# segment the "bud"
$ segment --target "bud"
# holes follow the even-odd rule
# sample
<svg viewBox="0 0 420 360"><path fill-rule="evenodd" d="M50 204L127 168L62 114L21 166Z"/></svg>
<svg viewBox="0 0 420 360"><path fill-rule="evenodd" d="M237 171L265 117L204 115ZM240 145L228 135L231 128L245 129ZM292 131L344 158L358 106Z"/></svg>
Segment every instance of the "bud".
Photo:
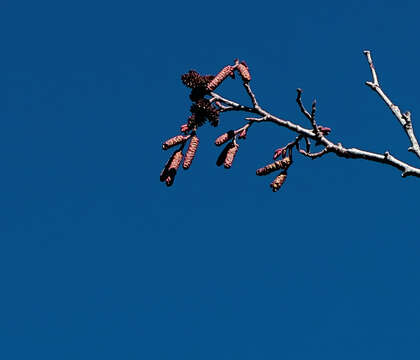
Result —
<svg viewBox="0 0 420 360"><path fill-rule="evenodd" d="M207 89L211 91L215 90L229 75L231 75L233 68L233 67L229 65L225 67L224 67L207 86Z"/></svg>
<svg viewBox="0 0 420 360"><path fill-rule="evenodd" d="M190 129L189 128L188 124L183 124L182 126L181 124L180 131L185 133L186 132Z"/></svg>
<svg viewBox="0 0 420 360"><path fill-rule="evenodd" d="M241 76L243 81L245 82L249 82L251 80L251 76L249 72L249 69L245 62L241 62L241 63L237 65L237 69L239 72Z"/></svg>
<svg viewBox="0 0 420 360"><path fill-rule="evenodd" d="M275 159L279 157L281 154L283 157L287 154L286 153L287 148L285 147L281 148L279 148L274 152L273 159Z"/></svg>
<svg viewBox="0 0 420 360"><path fill-rule="evenodd" d="M183 167L184 169L188 169L190 166L194 158L198 147L199 141L198 137L195 135L191 138L184 160Z"/></svg>
<svg viewBox="0 0 420 360"><path fill-rule="evenodd" d="M218 146L219 146L225 143L234 137L235 134L233 130L231 130L219 136L215 141L215 145Z"/></svg>
<svg viewBox="0 0 420 360"><path fill-rule="evenodd" d="M272 187L273 192L275 192L279 190L285 181L287 176L287 175L286 171L284 171L274 179L274 180L270 185L271 189Z"/></svg>
<svg viewBox="0 0 420 360"><path fill-rule="evenodd" d="M243 129L245 130L242 130L238 137L238 138L242 139L246 139L247 131L247 129Z"/></svg>
<svg viewBox="0 0 420 360"><path fill-rule="evenodd" d="M261 176L269 174L277 170L282 169L286 170L290 165L291 161L290 157L287 157L283 159L270 164L258 169L256 172L257 175Z"/></svg>
<svg viewBox="0 0 420 360"><path fill-rule="evenodd" d="M318 130L324 135L329 135L330 131L331 133L331 128L322 126L318 126Z"/></svg>
<svg viewBox="0 0 420 360"><path fill-rule="evenodd" d="M237 144L232 144L228 149L226 157L224 161L224 167L227 169L231 168L233 162L239 147L239 145Z"/></svg>
<svg viewBox="0 0 420 360"><path fill-rule="evenodd" d="M165 141L162 145L163 150L166 150L174 146L183 142L188 138L182 135L178 135L176 136L171 138Z"/></svg>

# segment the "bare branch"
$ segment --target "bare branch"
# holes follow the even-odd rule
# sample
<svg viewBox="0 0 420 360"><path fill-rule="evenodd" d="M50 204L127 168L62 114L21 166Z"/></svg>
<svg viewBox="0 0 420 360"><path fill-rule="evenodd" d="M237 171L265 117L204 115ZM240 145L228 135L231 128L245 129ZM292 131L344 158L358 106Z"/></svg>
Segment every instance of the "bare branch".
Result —
<svg viewBox="0 0 420 360"><path fill-rule="evenodd" d="M408 149L409 151L415 153L420 159L420 147L419 145L413 129L410 112L402 113L399 107L392 102L384 92L380 86L378 80L377 74L372 60L370 51L366 50L365 49L364 53L366 57L372 73L373 82L365 81L366 85L370 87L374 91L375 91L386 104L390 109L398 120L406 133L412 145Z"/></svg>

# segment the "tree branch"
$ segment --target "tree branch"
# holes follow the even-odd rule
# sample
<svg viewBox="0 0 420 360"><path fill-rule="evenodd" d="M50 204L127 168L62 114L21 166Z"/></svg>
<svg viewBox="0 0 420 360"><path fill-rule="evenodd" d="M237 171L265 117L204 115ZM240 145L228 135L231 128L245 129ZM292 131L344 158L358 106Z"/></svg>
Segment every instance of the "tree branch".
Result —
<svg viewBox="0 0 420 360"><path fill-rule="evenodd" d="M188 119L188 123L181 126L181 130L185 135L179 135L167 140L163 145L164 150L170 147L180 145L170 159L161 175L161 181L166 181L167 185L171 186L182 157L182 150L187 142L191 141L187 153L190 164L197 148L198 140L196 133L197 128L203 125L206 119L215 127L219 121L219 114L228 111L236 111L253 115L245 118L247 124L235 130L231 130L219 136L214 143L218 146L227 143L217 161L218 165L225 163L225 168L231 167L239 147L237 140L244 140L252 124L270 122L294 132L297 136L294 140L274 152L274 160L281 155L282 159L268 165L265 174L279 169L283 170L271 184L273 191L277 191L286 180L287 170L293 162L292 157L294 148L303 156L313 159L317 159L329 153L333 153L338 157L350 159L361 159L391 166L402 172L403 177L412 176L420 178L420 169L398 159L386 151L382 153L377 153L355 148L346 148L340 142L334 143L327 138L332 129L318 125L315 118L316 110L316 103L314 99L310 113L304 106L302 100L302 90L298 87L296 101L301 112L310 122L312 128L305 128L293 121L277 117L261 107L250 85L251 76L247 64L236 59L234 67L229 65L224 68L215 76L208 75L202 76L192 70L181 78L185 85L192 88L191 100L195 102L191 108L192 115ZM411 143L409 150L414 153L420 158L420 147L414 133L410 112L401 113L399 107L392 103L379 85L378 77L369 51L363 51L370 67L373 81L365 83L375 91L391 110L400 123L407 135ZM251 101L252 106L243 105L220 95L213 91L229 76L234 77L234 71L239 71L244 87ZM315 140L315 145L320 145L324 148L317 152L311 152L311 144L310 139ZM301 140L305 141L306 148L304 151L300 146ZM210 99L204 98L211 95Z"/></svg>
<svg viewBox="0 0 420 360"><path fill-rule="evenodd" d="M420 147L417 140L413 129L410 112L402 113L398 106L392 103L392 102L382 89L379 84L377 74L372 60L370 51L366 50L365 49L364 53L366 57L372 73L373 82L367 81L364 83L377 93L390 109L398 120L406 133L412 145L407 150L414 153L420 158Z"/></svg>

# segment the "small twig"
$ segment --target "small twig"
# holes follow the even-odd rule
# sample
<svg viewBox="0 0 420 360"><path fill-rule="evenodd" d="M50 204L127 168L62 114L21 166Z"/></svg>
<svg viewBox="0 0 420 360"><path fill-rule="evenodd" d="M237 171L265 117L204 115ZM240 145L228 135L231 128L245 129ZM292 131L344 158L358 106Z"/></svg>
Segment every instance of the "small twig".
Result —
<svg viewBox="0 0 420 360"><path fill-rule="evenodd" d="M303 91L301 90L303 89L298 88L297 91L297 96L296 101L302 113L311 121L312 121L311 115L305 108L302 102L301 96Z"/></svg>
<svg viewBox="0 0 420 360"><path fill-rule="evenodd" d="M244 111L246 112L260 114L259 110L257 110L253 108L239 104L231 100L225 98L217 94L218 93L211 92L210 95L215 98L216 98L219 103L222 104L222 103L228 105L227 107L223 105L226 110L224 111L232 111L230 110L237 111Z"/></svg>
<svg viewBox="0 0 420 360"><path fill-rule="evenodd" d="M324 149L316 153L312 153L305 151L301 149L299 149L299 152L305 156L306 156L312 159L315 159L320 157L331 151L328 147L325 147Z"/></svg>
<svg viewBox="0 0 420 360"><path fill-rule="evenodd" d="M306 151L309 152L310 152L311 143L310 142L309 138L305 137L304 138L306 145Z"/></svg>
<svg viewBox="0 0 420 360"><path fill-rule="evenodd" d="M373 85L375 86L379 86L379 84L375 68L373 64L372 57L371 59L371 54L369 50L365 50L364 53L365 54L369 65L371 70L373 81Z"/></svg>
<svg viewBox="0 0 420 360"><path fill-rule="evenodd" d="M254 108L258 110L262 110L261 109L258 103L255 95L251 89L250 85L249 83L245 83L243 84L249 96L250 97Z"/></svg>
<svg viewBox="0 0 420 360"><path fill-rule="evenodd" d="M247 120L251 122L262 122L267 120L267 116L265 116L258 118L250 117L244 118Z"/></svg>
<svg viewBox="0 0 420 360"><path fill-rule="evenodd" d="M373 82L367 81L364 83L377 93L390 109L398 120L406 133L412 145L407 150L414 153L420 158L420 147L417 139L414 132L411 120L411 116L410 112L402 113L401 112L400 108L391 101L381 88L379 84L378 79L374 65L372 60L370 51L366 50L365 49L364 53L366 57L372 73Z"/></svg>
<svg viewBox="0 0 420 360"><path fill-rule="evenodd" d="M319 130L315 119L316 105L316 100L314 100L312 104L311 119L311 124L314 130L315 134L318 134L319 132Z"/></svg>

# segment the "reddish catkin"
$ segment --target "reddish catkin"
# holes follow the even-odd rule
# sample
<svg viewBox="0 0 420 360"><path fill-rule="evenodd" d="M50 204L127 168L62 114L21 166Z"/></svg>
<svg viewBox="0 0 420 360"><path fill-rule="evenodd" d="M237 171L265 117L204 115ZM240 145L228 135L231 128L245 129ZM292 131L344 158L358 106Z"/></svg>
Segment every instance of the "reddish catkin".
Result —
<svg viewBox="0 0 420 360"><path fill-rule="evenodd" d="M182 135L178 135L176 136L171 138L165 141L162 145L163 150L166 150L176 145L181 143L187 139L188 138Z"/></svg>
<svg viewBox="0 0 420 360"><path fill-rule="evenodd" d="M184 169L188 169L190 167L192 162L194 158L198 147L199 141L198 137L195 134L191 139L184 159L183 166Z"/></svg>
<svg viewBox="0 0 420 360"><path fill-rule="evenodd" d="M173 184L177 170L178 169L183 157L182 151L180 150L179 150L174 153L170 164L168 168L167 176L165 181L167 186L171 186Z"/></svg>
<svg viewBox="0 0 420 360"><path fill-rule="evenodd" d="M291 162L291 161L290 157L287 157L283 159L267 165L265 167L259 168L256 172L257 175L261 176L269 174L277 170L282 169L286 169L290 166Z"/></svg>
<svg viewBox="0 0 420 360"><path fill-rule="evenodd" d="M215 90L228 76L232 74L233 68L231 65L227 65L229 66L224 67L215 77L207 86L207 89L211 91Z"/></svg>
<svg viewBox="0 0 420 360"><path fill-rule="evenodd" d="M224 167L227 169L231 168L233 162L238 150L239 146L238 144L232 144L229 148L227 152L226 157L224 161Z"/></svg>
<svg viewBox="0 0 420 360"><path fill-rule="evenodd" d="M219 155L216 161L216 165L219 166L221 166L224 162L226 158L227 154L227 153L229 149L232 145L231 142L224 147L222 151Z"/></svg>
<svg viewBox="0 0 420 360"><path fill-rule="evenodd" d="M270 188L271 186L273 192L275 192L279 190L285 181L287 177L287 173L286 172L282 172L281 174L276 177L270 185Z"/></svg>
<svg viewBox="0 0 420 360"><path fill-rule="evenodd" d="M215 145L218 146L219 146L225 143L234 137L235 134L233 130L231 130L219 136L215 141Z"/></svg>
<svg viewBox="0 0 420 360"><path fill-rule="evenodd" d="M174 157L176 153L176 150L171 156L166 163L164 168L162 170L160 174L160 181L164 182L169 175L169 167L171 164Z"/></svg>
<svg viewBox="0 0 420 360"><path fill-rule="evenodd" d="M176 151L170 164L168 170L169 172L174 171L175 171L178 169L183 157L182 151L181 150L177 150L179 151Z"/></svg>
<svg viewBox="0 0 420 360"><path fill-rule="evenodd" d="M165 181L168 176L168 171L171 161L172 163L173 156L173 154L168 160L161 172L160 175L160 181L163 182Z"/></svg>
<svg viewBox="0 0 420 360"><path fill-rule="evenodd" d="M249 82L251 79L251 77L248 66L244 63L246 62L241 62L241 63L237 65L237 69L239 72L243 81L245 82Z"/></svg>

